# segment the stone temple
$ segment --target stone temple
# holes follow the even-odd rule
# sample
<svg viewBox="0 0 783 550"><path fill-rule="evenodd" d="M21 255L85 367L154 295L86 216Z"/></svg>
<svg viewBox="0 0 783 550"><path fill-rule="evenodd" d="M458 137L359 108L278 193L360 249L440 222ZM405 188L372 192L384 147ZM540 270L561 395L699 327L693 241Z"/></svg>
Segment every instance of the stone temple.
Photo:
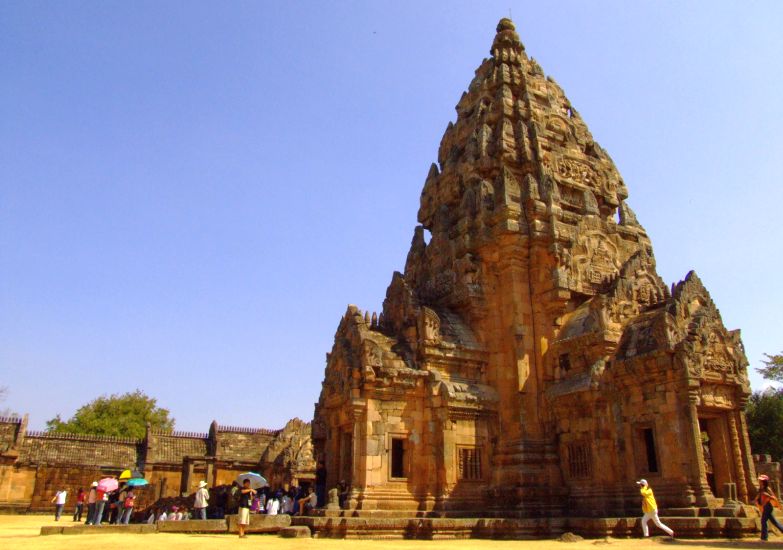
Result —
<svg viewBox="0 0 783 550"><path fill-rule="evenodd" d="M457 120L447 127L421 195L418 219L403 273L394 272L380 315L349 306L337 329L313 423L315 455L325 457L330 486L344 479L351 487L342 517L627 517L640 515L640 497L633 481L645 477L654 488L663 514L686 517L744 516L742 505L755 495L755 472L743 409L750 392L740 331L727 330L711 297L694 271L670 288L657 273L650 239L628 204L628 188L610 157L594 140L584 121L560 88L525 51L511 20L501 19L491 49L456 106Z"/></svg>

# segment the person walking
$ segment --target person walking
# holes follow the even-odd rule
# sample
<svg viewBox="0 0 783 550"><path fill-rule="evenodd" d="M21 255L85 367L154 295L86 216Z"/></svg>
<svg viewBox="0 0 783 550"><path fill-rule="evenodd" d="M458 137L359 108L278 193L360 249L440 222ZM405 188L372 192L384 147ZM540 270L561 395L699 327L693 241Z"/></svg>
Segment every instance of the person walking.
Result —
<svg viewBox="0 0 783 550"><path fill-rule="evenodd" d="M129 488L125 494L124 502L123 500L122 505L122 510L119 522L121 524L128 525L130 520L133 513L134 506L135 500L135 496L132 489Z"/></svg>
<svg viewBox="0 0 783 550"><path fill-rule="evenodd" d="M207 520L207 510L209 497L209 493L207 489L207 483L203 480L199 482L199 487L196 492L194 502L194 508L197 518L203 520Z"/></svg>
<svg viewBox="0 0 783 550"><path fill-rule="evenodd" d="M246 538L245 529L250 522L250 508L255 492L252 488L249 479L244 479L242 487L239 494L238 523L239 538Z"/></svg>
<svg viewBox="0 0 783 550"><path fill-rule="evenodd" d="M55 504L55 521L59 521L65 504L67 499L67 490L56 491L56 495L52 498L51 502Z"/></svg>
<svg viewBox="0 0 783 550"><path fill-rule="evenodd" d="M74 522L81 522L84 504L86 499L86 495L83 489L79 488L77 493L75 509L73 519Z"/></svg>
<svg viewBox="0 0 783 550"><path fill-rule="evenodd" d="M648 538L649 534L647 523L652 519L655 525L667 533L670 537L674 538L674 534L672 530L661 522L658 516L657 504L655 500L653 492L648 483L644 478L635 483L640 487L640 493L642 497L642 502L643 516L641 521L643 536Z"/></svg>
<svg viewBox="0 0 783 550"><path fill-rule="evenodd" d="M766 475L761 475L758 477L759 483L759 491L755 501L761 514L761 541L768 541L768 522L771 522L779 531L783 532L783 528L773 515L773 508L780 508L780 503L777 497L769 486L769 477Z"/></svg>
<svg viewBox="0 0 783 550"><path fill-rule="evenodd" d="M90 525L94 524L95 520L96 505L97 499L97 490L98 482L94 481L91 485L87 500L88 505L88 509L86 525Z"/></svg>

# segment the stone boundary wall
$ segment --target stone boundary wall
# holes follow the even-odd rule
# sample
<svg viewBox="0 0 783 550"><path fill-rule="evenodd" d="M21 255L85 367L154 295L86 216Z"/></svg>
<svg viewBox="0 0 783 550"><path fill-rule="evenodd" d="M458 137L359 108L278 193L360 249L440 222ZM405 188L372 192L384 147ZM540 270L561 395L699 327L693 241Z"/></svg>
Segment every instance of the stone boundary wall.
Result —
<svg viewBox="0 0 783 550"><path fill-rule="evenodd" d="M771 455L765 454L758 455L754 453L753 458L757 475L767 475L770 479L770 484L777 495L780 495L782 477L781 464L780 462L773 461Z"/></svg>
<svg viewBox="0 0 783 550"><path fill-rule="evenodd" d="M167 497L176 497L192 493L200 480L205 480L211 486L229 483L242 471L255 470L266 473L279 485L300 479L312 478L315 468L310 440L310 424L297 419L290 420L282 430L249 427L219 426L214 420L208 432L168 431L148 428L143 439L27 430L28 417L0 417L0 508L22 511L40 511L51 509L50 500L57 490L67 489L70 493L66 509L73 509L76 491L80 488L88 490L92 482L103 477L117 475L125 469L141 470L151 485L139 492L139 506Z"/></svg>

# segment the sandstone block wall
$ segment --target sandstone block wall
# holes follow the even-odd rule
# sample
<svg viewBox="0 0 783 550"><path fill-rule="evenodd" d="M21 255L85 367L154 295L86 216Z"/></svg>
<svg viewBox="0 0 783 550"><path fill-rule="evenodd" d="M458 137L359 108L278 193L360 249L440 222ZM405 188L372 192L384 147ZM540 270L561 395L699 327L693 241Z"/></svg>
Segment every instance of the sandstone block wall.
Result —
<svg viewBox="0 0 783 550"><path fill-rule="evenodd" d="M250 470L262 472L275 484L313 480L315 467L310 439L310 424L294 418L281 430L230 427L222 428L214 421L208 433L164 432L148 429L145 438L139 440L97 436L47 433L26 430L26 418L0 418L0 509L45 510L51 509L50 501L57 490L66 489L70 492L67 508L72 509L78 488L88 489L92 482L106 476L116 476L126 469L136 469L143 472L150 485L137 491L139 508L160 498L174 497L194 492L200 480L205 480L211 486L230 484L238 473Z"/></svg>

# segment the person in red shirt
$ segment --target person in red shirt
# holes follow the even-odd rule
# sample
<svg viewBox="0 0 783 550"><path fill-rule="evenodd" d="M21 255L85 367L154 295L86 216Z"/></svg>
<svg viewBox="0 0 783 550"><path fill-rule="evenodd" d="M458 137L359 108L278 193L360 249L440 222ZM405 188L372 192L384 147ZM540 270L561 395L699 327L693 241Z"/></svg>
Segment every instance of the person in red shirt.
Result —
<svg viewBox="0 0 783 550"><path fill-rule="evenodd" d="M76 498L75 513L74 511L73 522L81 522L83 510L87 495L83 489L79 488Z"/></svg>
<svg viewBox="0 0 783 550"><path fill-rule="evenodd" d="M100 526L104 518L104 513L108 499L109 494L99 488L98 487L97 492L96 508L94 521L93 525Z"/></svg>

